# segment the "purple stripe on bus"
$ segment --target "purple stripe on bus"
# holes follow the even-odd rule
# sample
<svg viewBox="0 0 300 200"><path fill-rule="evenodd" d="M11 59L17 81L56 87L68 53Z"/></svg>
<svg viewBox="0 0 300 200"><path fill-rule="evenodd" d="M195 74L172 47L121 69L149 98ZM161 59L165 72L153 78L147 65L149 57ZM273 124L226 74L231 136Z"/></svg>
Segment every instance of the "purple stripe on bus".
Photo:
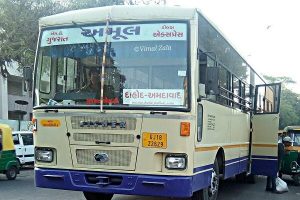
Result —
<svg viewBox="0 0 300 200"><path fill-rule="evenodd" d="M164 176L154 175L132 174L106 173L96 172L73 171L69 170L57 170L37 168L35 170L35 183L37 187L70 190L94 192L112 193L116 194L137 195L155 196L176 197L190 197L193 192L207 187L210 183L211 172L210 171L191 176ZM103 183L89 183L86 178L89 175L102 178L98 180L106 180L103 177L121 177L122 181L116 185Z"/></svg>
<svg viewBox="0 0 300 200"><path fill-rule="evenodd" d="M194 174L195 173L206 170L211 169L213 168L213 164L209 164L211 165L207 165L199 167L193 169Z"/></svg>
<svg viewBox="0 0 300 200"><path fill-rule="evenodd" d="M241 162L232 162L226 165L228 166L225 166L225 172L224 179L226 179L232 177L236 175L247 171L248 163L248 159L246 159L247 157L242 158L244 159L238 160Z"/></svg>
<svg viewBox="0 0 300 200"><path fill-rule="evenodd" d="M248 158L248 156L244 156L244 157L237 158L228 160L225 161L225 164L229 164L235 162L243 160Z"/></svg>
<svg viewBox="0 0 300 200"><path fill-rule="evenodd" d="M244 160L248 158L248 156L243 156L245 157L236 158L228 160L225 161L226 166L227 165L232 163L237 162L238 165L239 161L246 162L249 160ZM195 168L194 168L193 172L195 173L206 170L211 169L213 168L213 164L208 165L203 166ZM239 172L239 170L236 171Z"/></svg>
<svg viewBox="0 0 300 200"><path fill-rule="evenodd" d="M273 160L255 159L255 157L252 161L252 168L251 173L255 175L260 175L276 177L277 176L278 168L278 162L277 160ZM273 159L276 159L278 157L273 157ZM267 157L269 157L268 155ZM261 158L260 156L259 158Z"/></svg>

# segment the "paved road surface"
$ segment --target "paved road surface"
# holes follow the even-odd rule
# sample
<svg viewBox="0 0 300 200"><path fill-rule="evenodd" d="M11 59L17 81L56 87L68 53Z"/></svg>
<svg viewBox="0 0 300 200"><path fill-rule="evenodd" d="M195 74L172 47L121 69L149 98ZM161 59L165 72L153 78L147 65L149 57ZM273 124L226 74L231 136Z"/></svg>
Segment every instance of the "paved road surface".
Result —
<svg viewBox="0 0 300 200"><path fill-rule="evenodd" d="M56 190L50 189L36 188L34 185L33 169L25 169L27 170L22 170L16 180L12 181L7 181L5 175L0 175L0 200L29 200L33 199L40 200L85 200L81 192L71 191ZM288 193L280 194L275 194L264 191L266 181L264 177L259 177L256 184L244 184L238 183L233 180L229 180L222 182L222 186L220 190L218 200L248 200L252 199L259 200L300 200L300 187L293 186L291 182L288 182L290 191ZM137 196L115 195L113 200L141 200L139 199L148 200L174 200L169 198L163 198L149 197Z"/></svg>

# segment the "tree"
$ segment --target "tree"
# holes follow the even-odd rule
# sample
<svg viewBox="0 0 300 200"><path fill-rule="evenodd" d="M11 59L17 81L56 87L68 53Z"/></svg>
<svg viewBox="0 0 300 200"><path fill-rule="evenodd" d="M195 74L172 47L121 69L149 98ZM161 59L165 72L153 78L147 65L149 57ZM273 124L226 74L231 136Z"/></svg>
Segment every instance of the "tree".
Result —
<svg viewBox="0 0 300 200"><path fill-rule="evenodd" d="M275 82L281 82L282 84L281 98L280 107L280 122L279 120L280 129L282 129L287 126L292 125L300 125L300 95L294 92L287 88L288 85L296 83L292 78L283 76L279 77L275 77L269 76L264 75L264 78L270 82L274 83Z"/></svg>
<svg viewBox="0 0 300 200"><path fill-rule="evenodd" d="M60 12L62 7L57 3L50 0L0 0L0 39L0 62L3 66L4 61L9 62L13 60L18 62L22 66L32 65L34 59L34 55L36 47L36 43L38 34L38 18Z"/></svg>
<svg viewBox="0 0 300 200"><path fill-rule="evenodd" d="M125 0L125 4L132 5L144 4L147 5L153 4L160 5L164 5L166 4L166 0Z"/></svg>
<svg viewBox="0 0 300 200"><path fill-rule="evenodd" d="M264 75L264 78L270 82L275 83L275 82L279 82L283 83L283 85L284 87L289 84L294 84L296 83L292 78L284 76L276 77L275 77Z"/></svg>
<svg viewBox="0 0 300 200"><path fill-rule="evenodd" d="M100 7L112 5L122 5L124 4L124 0L69 0L65 2L64 5L67 11L68 10L82 9L87 8Z"/></svg>
<svg viewBox="0 0 300 200"><path fill-rule="evenodd" d="M14 61L18 62L21 67L26 66L33 66L39 29L38 24L39 18L70 10L95 7L117 4L123 4L123 0L70 0L66 1L50 0L0 0L0 70L6 65L6 62Z"/></svg>

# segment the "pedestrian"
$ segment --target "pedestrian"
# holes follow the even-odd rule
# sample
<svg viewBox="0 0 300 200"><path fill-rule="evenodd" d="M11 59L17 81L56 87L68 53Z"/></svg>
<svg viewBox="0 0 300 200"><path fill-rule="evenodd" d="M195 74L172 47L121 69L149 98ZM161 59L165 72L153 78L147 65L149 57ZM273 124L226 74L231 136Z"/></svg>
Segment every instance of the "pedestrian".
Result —
<svg viewBox="0 0 300 200"><path fill-rule="evenodd" d="M267 178L266 191L269 191L275 193L279 193L281 192L277 191L276 186L276 181L277 175L275 176L268 176ZM277 165L278 163L277 170L278 168L277 174L279 174L279 177L282 176L281 171L281 164L284 154L284 145L283 143L279 141L278 144L278 161Z"/></svg>
<svg viewBox="0 0 300 200"><path fill-rule="evenodd" d="M2 132L0 128L0 150L1 152L3 147L2 142Z"/></svg>
<svg viewBox="0 0 300 200"><path fill-rule="evenodd" d="M283 138L283 143L285 147L285 150L288 150L289 147L292 146L293 140L292 141L291 137L287 136Z"/></svg>

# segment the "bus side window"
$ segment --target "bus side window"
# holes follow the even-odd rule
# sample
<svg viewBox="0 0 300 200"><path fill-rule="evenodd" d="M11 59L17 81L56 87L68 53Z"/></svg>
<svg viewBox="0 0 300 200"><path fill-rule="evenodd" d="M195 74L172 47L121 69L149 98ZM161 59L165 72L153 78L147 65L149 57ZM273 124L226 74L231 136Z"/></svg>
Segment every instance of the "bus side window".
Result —
<svg viewBox="0 0 300 200"><path fill-rule="evenodd" d="M205 84L206 80L207 59L207 55L203 53L200 54L199 63L199 83L204 84Z"/></svg>
<svg viewBox="0 0 300 200"><path fill-rule="evenodd" d="M232 81L233 89L232 87L233 97L233 105L234 103L233 107L236 108L240 108L240 99L238 98L240 95L240 81L237 77L233 75Z"/></svg>
<svg viewBox="0 0 300 200"><path fill-rule="evenodd" d="M49 94L50 92L50 86L51 76L50 78L51 70L51 66L52 64L51 57L42 55L42 59L41 64L42 65L41 69L40 78L40 90L42 93Z"/></svg>
<svg viewBox="0 0 300 200"><path fill-rule="evenodd" d="M200 142L201 142L202 138L203 126L203 108L201 104L198 105L197 121L197 141Z"/></svg>
<svg viewBox="0 0 300 200"><path fill-rule="evenodd" d="M58 58L57 69L57 91L61 92L65 92L72 91L76 89L77 89L78 81L77 79L76 81L77 67L77 61L73 59L69 58Z"/></svg>
<svg viewBox="0 0 300 200"><path fill-rule="evenodd" d="M280 84L268 84L264 85L258 85L256 88L256 93L255 112L258 113L278 113L279 111L280 97L279 99L280 93L280 88L281 88Z"/></svg>
<svg viewBox="0 0 300 200"><path fill-rule="evenodd" d="M231 89L230 78L230 72L226 71L228 70L223 67L220 67L219 70L219 79L220 95L219 102L224 105L231 105L230 99L231 95L230 93Z"/></svg>
<svg viewBox="0 0 300 200"><path fill-rule="evenodd" d="M246 90L245 85L245 83L241 82L241 91L240 92L241 96L240 94L241 99L240 102L242 105L241 104L241 109L244 109L246 105L245 98L246 100L245 88Z"/></svg>
<svg viewBox="0 0 300 200"><path fill-rule="evenodd" d="M204 84L206 84L207 80L207 68L210 67L215 67L216 65L216 63L214 59L213 59L205 53L201 53L199 57L199 69L200 67L199 71L200 75L199 76L199 83Z"/></svg>

